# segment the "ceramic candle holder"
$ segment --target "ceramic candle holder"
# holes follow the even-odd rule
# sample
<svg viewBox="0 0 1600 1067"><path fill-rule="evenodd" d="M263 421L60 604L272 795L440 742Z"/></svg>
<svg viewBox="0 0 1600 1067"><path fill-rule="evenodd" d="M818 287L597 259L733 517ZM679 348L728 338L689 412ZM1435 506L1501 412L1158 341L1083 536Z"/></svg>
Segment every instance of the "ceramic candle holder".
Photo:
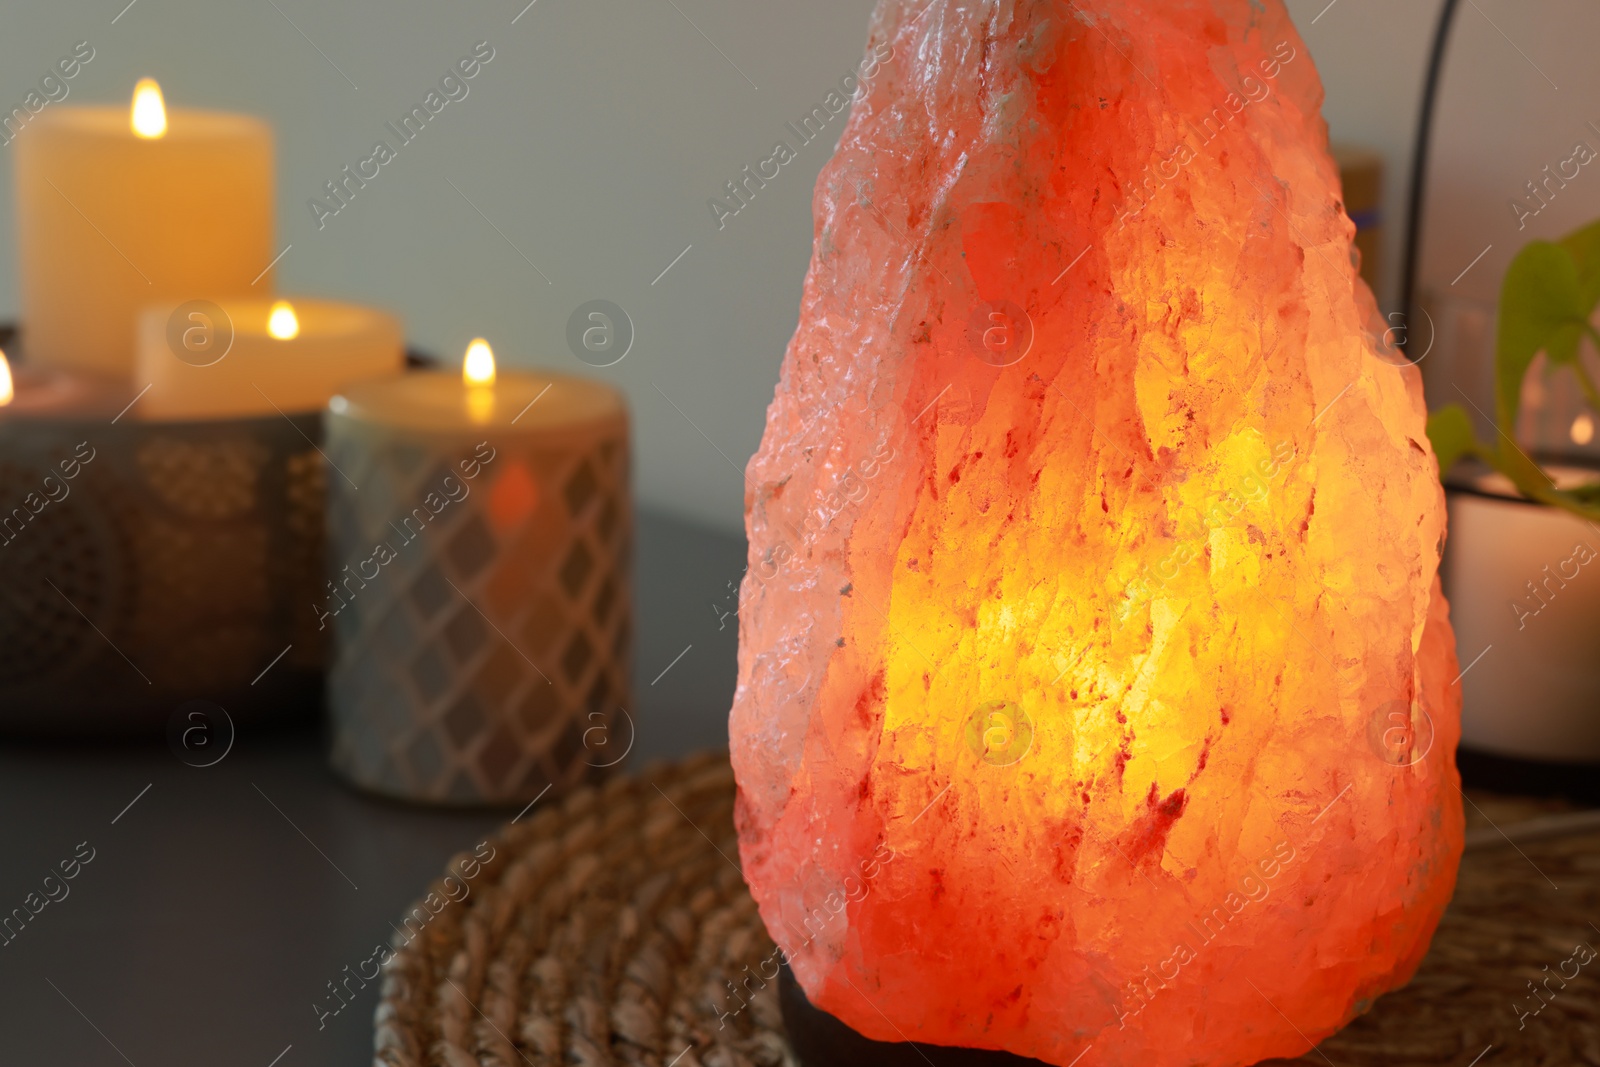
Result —
<svg viewBox="0 0 1600 1067"><path fill-rule="evenodd" d="M13 733L114 733L159 731L182 704L199 698L219 704L235 722L316 708L324 641L306 607L322 583L323 462L311 442L319 435L319 414L215 422L143 423L110 410L46 416L0 415L0 730Z"/></svg>
<svg viewBox="0 0 1600 1067"><path fill-rule="evenodd" d="M458 379L441 372L363 383L335 399L328 420L330 544L327 584L316 612L336 641L328 688L333 724L332 765L359 787L394 797L456 805L523 803L601 776L623 756L632 728L620 722L629 706L631 513L628 424L620 396L601 384L559 376L501 375L497 412L472 419L429 410L429 399L449 395Z"/></svg>

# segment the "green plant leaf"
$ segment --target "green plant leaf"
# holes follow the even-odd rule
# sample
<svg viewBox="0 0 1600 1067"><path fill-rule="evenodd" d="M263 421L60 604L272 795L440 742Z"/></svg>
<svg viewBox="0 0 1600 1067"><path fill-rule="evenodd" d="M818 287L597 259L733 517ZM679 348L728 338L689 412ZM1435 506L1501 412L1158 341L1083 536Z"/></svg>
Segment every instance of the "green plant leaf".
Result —
<svg viewBox="0 0 1600 1067"><path fill-rule="evenodd" d="M1557 351L1549 354L1552 361L1575 354L1576 338L1567 343L1567 335L1575 329L1581 333L1593 304L1585 308L1578 264L1572 253L1564 246L1544 241L1533 241L1522 249L1509 266L1502 287L1499 314L1496 365L1496 417L1502 433L1514 434L1523 382L1534 357L1554 343Z"/></svg>
<svg viewBox="0 0 1600 1067"><path fill-rule="evenodd" d="M1600 483L1591 485L1581 485L1566 491L1565 495L1582 506L1589 508L1600 506Z"/></svg>
<svg viewBox="0 0 1600 1067"><path fill-rule="evenodd" d="M1455 404L1442 409L1429 418L1428 433L1440 463L1442 478L1463 455L1474 454L1507 476L1527 498L1564 509L1593 522L1600 522L1600 486L1584 486L1566 491L1558 490L1549 476L1519 445L1514 437L1524 381L1537 354L1544 351L1551 366L1570 366L1590 406L1600 412L1600 385L1593 381L1580 357L1581 340L1587 335L1600 349L1600 335L1590 323L1600 299L1600 225L1598 221L1566 235L1560 242L1534 241L1523 248L1511 262L1502 285L1496 345L1495 392L1495 435L1488 444L1475 439L1471 419Z"/></svg>
<svg viewBox="0 0 1600 1067"><path fill-rule="evenodd" d="M1575 364L1578 357L1578 346L1585 333L1583 326L1570 322L1555 329L1547 339L1543 347L1551 366Z"/></svg>
<svg viewBox="0 0 1600 1067"><path fill-rule="evenodd" d="M1428 418L1426 431L1438 461L1440 479L1444 479L1452 468L1464 455L1480 453L1471 417L1460 405L1450 404L1432 413Z"/></svg>
<svg viewBox="0 0 1600 1067"><path fill-rule="evenodd" d="M1600 220L1564 236L1559 243L1571 256L1577 269L1580 285L1580 307L1592 310L1600 300Z"/></svg>

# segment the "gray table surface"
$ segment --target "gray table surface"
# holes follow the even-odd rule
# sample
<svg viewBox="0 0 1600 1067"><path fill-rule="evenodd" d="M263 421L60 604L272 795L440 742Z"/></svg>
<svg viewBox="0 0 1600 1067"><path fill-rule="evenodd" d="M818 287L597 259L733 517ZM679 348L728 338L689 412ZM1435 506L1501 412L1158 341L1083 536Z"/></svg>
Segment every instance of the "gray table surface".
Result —
<svg viewBox="0 0 1600 1067"><path fill-rule="evenodd" d="M78 1067L353 1067L371 1062L372 984L336 1015L320 1018L317 1005L334 1005L327 985L364 961L391 935L391 925L456 851L473 847L514 812L452 812L403 806L358 794L330 774L316 730L242 732L225 760L203 770L184 764L162 743L89 746L0 742L0 915L21 906L74 851L94 856L71 881L49 883L54 899L0 950L0 1067L69 1064ZM630 764L726 744L726 718L734 686L737 618L728 614L744 564L743 540L649 514L640 517L636 577L637 647L634 677L638 735Z"/></svg>

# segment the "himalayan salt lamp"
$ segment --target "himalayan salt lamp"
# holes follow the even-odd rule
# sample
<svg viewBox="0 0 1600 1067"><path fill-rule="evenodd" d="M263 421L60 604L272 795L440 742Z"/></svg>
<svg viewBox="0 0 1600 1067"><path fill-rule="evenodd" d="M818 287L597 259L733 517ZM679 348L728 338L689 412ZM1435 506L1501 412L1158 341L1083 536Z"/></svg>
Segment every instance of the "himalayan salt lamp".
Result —
<svg viewBox="0 0 1600 1067"><path fill-rule="evenodd" d="M869 46L892 57L854 111L817 188L815 255L760 449L749 465L739 685L730 721L743 869L766 923L810 1001L868 1039L1005 1051L1055 1064L1236 1065L1301 1054L1414 973L1452 890L1463 834L1454 751L1460 712L1452 634L1436 576L1445 519L1418 374L1388 349L1372 296L1359 277L1309 55L1278 0L879 0Z"/></svg>

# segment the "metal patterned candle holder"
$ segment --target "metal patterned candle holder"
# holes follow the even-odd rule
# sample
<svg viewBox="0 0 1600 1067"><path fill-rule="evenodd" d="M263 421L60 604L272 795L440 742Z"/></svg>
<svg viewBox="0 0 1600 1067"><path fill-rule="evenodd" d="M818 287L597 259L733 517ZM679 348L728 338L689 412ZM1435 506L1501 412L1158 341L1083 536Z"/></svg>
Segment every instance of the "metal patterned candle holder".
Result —
<svg viewBox="0 0 1600 1067"><path fill-rule="evenodd" d="M96 418L0 419L0 730L16 733L146 732L163 727L182 704L199 698L216 703L236 722L315 709L324 652L322 638L304 606L320 586L324 473L314 442L320 431L320 415L182 423L140 423L132 413L115 421Z"/></svg>
<svg viewBox="0 0 1600 1067"><path fill-rule="evenodd" d="M330 577L316 613L335 634L329 688L335 769L362 788L399 798L460 805L518 803L601 776L621 755L632 726L619 726L616 743L609 736L629 702L631 517L627 422L619 399L604 416L548 429L492 427L426 432L360 417L339 397L328 422ZM597 384L557 378L575 388L611 391Z"/></svg>

